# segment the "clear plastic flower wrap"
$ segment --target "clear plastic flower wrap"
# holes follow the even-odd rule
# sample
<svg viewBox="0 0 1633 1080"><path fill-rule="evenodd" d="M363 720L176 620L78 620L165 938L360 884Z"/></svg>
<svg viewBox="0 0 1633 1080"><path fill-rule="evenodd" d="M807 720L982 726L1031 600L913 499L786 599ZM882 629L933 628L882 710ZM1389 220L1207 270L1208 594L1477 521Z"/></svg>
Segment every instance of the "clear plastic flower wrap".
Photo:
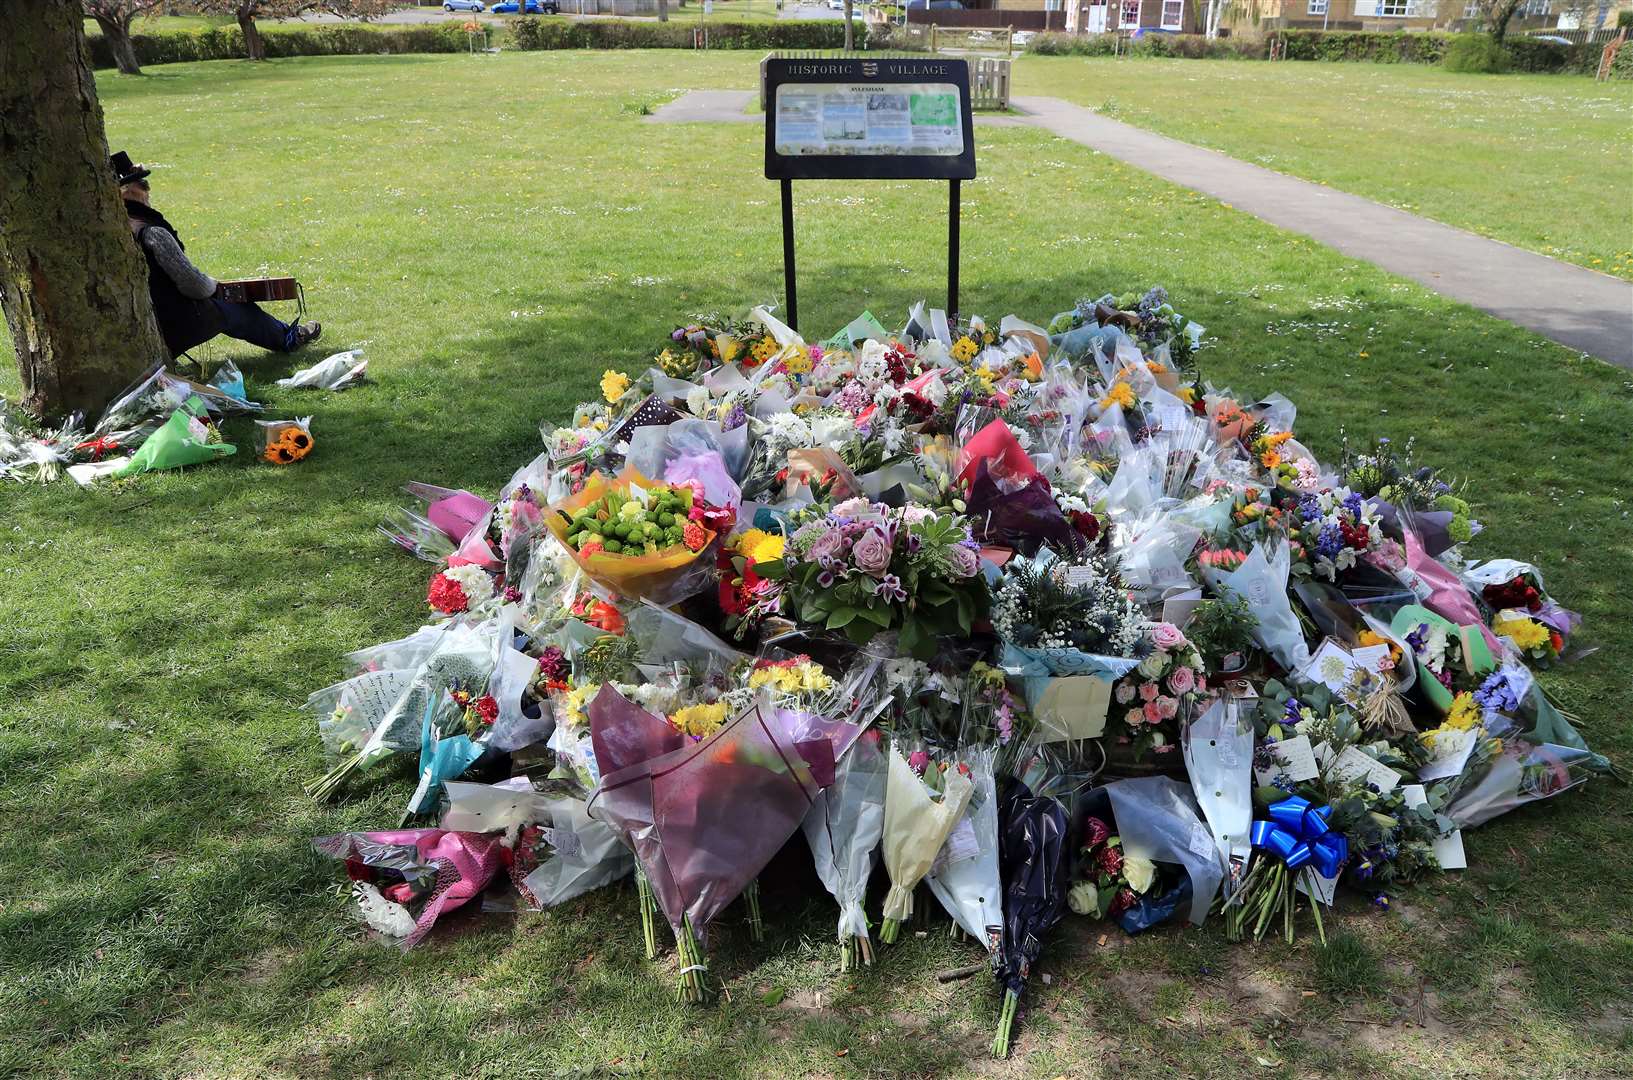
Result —
<svg viewBox="0 0 1633 1080"><path fill-rule="evenodd" d="M872 953L864 901L875 857L883 833L886 794L887 758L872 738L857 739L836 766L834 783L818 795L802 823L817 875L839 906L838 934L845 958L841 968L853 967L857 957L871 964Z"/></svg>
<svg viewBox="0 0 1633 1080"><path fill-rule="evenodd" d="M1183 730L1183 751L1192 792L1205 817L1222 858L1244 857L1251 851L1250 832L1253 814L1253 784L1252 765L1255 738L1253 724L1240 716L1240 707L1234 699L1218 698Z"/></svg>
<svg viewBox="0 0 1633 1080"><path fill-rule="evenodd" d="M1590 750L1576 729L1548 700L1538 685L1532 684L1515 715L1486 716L1486 738L1461 775L1449 781L1450 799L1445 812L1459 827L1474 827L1528 803L1552 797L1613 770L1607 758Z"/></svg>
<svg viewBox="0 0 1633 1080"><path fill-rule="evenodd" d="M400 947L406 950L421 941L444 912L458 908L481 893L504 866L502 836L431 829L408 829L337 834L312 841L318 852L345 863L359 903L373 927L400 939Z"/></svg>
<svg viewBox="0 0 1633 1080"><path fill-rule="evenodd" d="M1208 914L1226 872L1225 861L1188 785L1165 776L1120 780L1106 786L1125 854L1160 863L1175 863L1184 867L1192 886L1191 904L1187 917L1192 924L1200 925Z"/></svg>
<svg viewBox="0 0 1633 1080"><path fill-rule="evenodd" d="M1241 596L1258 621L1252 632L1255 640L1287 670L1297 670L1309 661L1310 653L1301 626L1289 600L1290 550L1286 544L1277 544L1271 552L1263 541L1255 543L1246 560L1234 570L1223 572L1213 567L1203 566L1203 572L1215 594Z"/></svg>
<svg viewBox="0 0 1633 1080"><path fill-rule="evenodd" d="M964 816L956 826L925 879L933 894L962 930L992 953L1000 947L1003 923L1003 892L999 864L999 799L995 767L998 751L994 746L973 746L957 752L956 760L969 768L973 791Z"/></svg>

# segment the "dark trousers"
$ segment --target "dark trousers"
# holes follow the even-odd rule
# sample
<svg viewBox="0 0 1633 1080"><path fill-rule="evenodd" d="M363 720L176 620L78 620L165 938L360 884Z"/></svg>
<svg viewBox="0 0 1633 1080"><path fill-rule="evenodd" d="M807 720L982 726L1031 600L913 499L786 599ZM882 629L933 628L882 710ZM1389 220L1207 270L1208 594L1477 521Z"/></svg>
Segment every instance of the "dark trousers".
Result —
<svg viewBox="0 0 1633 1080"><path fill-rule="evenodd" d="M229 336L275 352L292 352L295 346L296 325L285 323L265 312L252 302L232 302L216 297L210 301L220 315L223 325L221 332Z"/></svg>

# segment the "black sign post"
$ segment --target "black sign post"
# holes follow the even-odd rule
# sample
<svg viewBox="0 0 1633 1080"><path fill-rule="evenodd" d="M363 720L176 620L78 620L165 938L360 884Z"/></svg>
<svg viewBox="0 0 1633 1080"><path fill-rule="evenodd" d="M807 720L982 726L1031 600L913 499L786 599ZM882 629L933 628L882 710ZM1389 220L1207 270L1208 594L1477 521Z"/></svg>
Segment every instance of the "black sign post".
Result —
<svg viewBox="0 0 1633 1080"><path fill-rule="evenodd" d="M953 59L772 58L766 62L766 117L765 176L780 181L787 325L797 330L792 181L796 179L928 179L949 181L948 313L955 319L958 307L960 183L976 176L968 63Z"/></svg>

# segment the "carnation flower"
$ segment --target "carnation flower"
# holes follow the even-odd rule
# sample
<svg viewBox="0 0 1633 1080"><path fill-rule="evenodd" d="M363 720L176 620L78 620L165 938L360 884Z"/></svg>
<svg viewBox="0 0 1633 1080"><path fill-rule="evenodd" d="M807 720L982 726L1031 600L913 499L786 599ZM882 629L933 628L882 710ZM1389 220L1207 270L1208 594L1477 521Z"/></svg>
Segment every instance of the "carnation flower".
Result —
<svg viewBox="0 0 1633 1080"><path fill-rule="evenodd" d="M1106 822L1097 817L1091 816L1085 819L1083 829L1083 844L1085 848L1090 849L1096 848L1110 838L1110 830Z"/></svg>
<svg viewBox="0 0 1633 1080"><path fill-rule="evenodd" d="M428 589L427 602L435 610L448 614L456 614L467 610L470 602L459 585L444 573L438 573L431 578Z"/></svg>
<svg viewBox="0 0 1633 1080"><path fill-rule="evenodd" d="M1108 845L1099 849L1094 856L1095 867L1101 873L1115 879L1122 872L1124 865L1124 856L1120 847Z"/></svg>
<svg viewBox="0 0 1633 1080"><path fill-rule="evenodd" d="M1119 915L1133 906L1138 900L1138 896L1130 889L1125 887L1118 890L1112 900L1107 913L1114 917Z"/></svg>

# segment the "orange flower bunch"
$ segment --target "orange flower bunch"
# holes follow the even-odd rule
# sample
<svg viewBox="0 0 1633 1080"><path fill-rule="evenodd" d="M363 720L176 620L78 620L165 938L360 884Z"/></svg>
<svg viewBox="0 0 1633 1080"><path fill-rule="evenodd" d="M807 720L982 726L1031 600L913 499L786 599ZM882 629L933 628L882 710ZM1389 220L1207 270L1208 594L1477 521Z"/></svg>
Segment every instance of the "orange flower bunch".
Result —
<svg viewBox="0 0 1633 1080"><path fill-rule="evenodd" d="M304 425L292 421L284 424L275 431L266 431L266 444L262 455L266 461L277 464L290 464L300 460L309 454L315 443L311 433Z"/></svg>

